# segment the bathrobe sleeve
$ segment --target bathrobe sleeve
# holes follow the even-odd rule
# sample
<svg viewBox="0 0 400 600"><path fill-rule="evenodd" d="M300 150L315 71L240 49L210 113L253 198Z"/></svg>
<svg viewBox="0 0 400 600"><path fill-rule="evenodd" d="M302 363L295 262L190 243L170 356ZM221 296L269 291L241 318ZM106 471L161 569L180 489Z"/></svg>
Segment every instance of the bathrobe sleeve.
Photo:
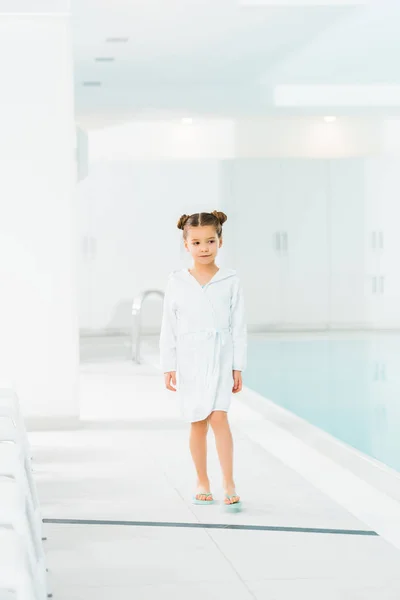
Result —
<svg viewBox="0 0 400 600"><path fill-rule="evenodd" d="M160 354L160 363L164 373L172 371L176 371L177 367L176 350L177 316L172 303L172 282L170 277L166 287L164 298L161 330L159 342Z"/></svg>
<svg viewBox="0 0 400 600"><path fill-rule="evenodd" d="M245 312L243 290L240 280L238 279L234 283L231 301L231 322L233 342L233 370L243 371L246 367L247 363L247 327L245 319Z"/></svg>

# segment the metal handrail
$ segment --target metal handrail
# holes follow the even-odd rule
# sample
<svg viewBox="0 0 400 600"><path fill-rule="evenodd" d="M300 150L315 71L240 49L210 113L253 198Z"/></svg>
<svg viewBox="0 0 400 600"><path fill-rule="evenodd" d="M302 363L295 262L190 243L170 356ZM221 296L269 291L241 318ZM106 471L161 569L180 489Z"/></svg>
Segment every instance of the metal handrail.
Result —
<svg viewBox="0 0 400 600"><path fill-rule="evenodd" d="M142 292L138 297L134 299L132 306L132 312L133 318L131 344L132 360L139 364L140 364L140 357L141 327L142 324L141 315L143 303L148 296L156 294L164 298L164 292L160 290L147 290Z"/></svg>

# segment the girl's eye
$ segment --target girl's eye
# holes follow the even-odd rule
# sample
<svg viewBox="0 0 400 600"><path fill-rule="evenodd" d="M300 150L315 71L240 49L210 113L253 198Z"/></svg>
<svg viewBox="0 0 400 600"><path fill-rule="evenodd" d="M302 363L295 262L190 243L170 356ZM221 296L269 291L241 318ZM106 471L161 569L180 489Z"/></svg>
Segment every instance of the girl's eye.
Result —
<svg viewBox="0 0 400 600"><path fill-rule="evenodd" d="M210 243L215 243L215 240L210 240Z"/></svg>

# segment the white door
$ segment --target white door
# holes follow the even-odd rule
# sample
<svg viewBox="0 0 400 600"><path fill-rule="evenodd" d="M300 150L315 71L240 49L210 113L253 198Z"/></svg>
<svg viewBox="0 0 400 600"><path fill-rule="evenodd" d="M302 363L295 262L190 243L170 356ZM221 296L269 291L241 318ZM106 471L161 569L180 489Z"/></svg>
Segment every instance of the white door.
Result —
<svg viewBox="0 0 400 600"><path fill-rule="evenodd" d="M366 319L369 327L379 327L383 308L382 281L380 278L380 266L383 242L381 226L381 213L380 204L382 200L382 185L384 185L384 174L386 157L381 157L377 158L369 158L365 160L364 174L365 182L365 301Z"/></svg>
<svg viewBox="0 0 400 600"><path fill-rule="evenodd" d="M378 234L379 256L379 269L377 291L381 300L380 310L377 319L379 325L386 328L400 327L400 269L399 265L400 255L400 159L386 157L381 163L380 174L379 197L377 197L377 203L379 207L379 225Z"/></svg>
<svg viewBox="0 0 400 600"><path fill-rule="evenodd" d="M327 162L318 160L302 160L295 159L282 161L282 202L284 230L284 246L285 258L283 262L284 273L283 280L283 306L284 322L286 327L326 327L329 319L328 310L328 239Z"/></svg>
<svg viewBox="0 0 400 600"><path fill-rule="evenodd" d="M366 288L370 283L370 279L366 279L365 264L365 228L364 159L342 159L328 161L328 170L329 218L330 227L329 234L330 246L329 259L330 279L329 283L330 295L330 301L329 320L333 328L348 327L364 327L367 320L365 306L365 298Z"/></svg>
<svg viewBox="0 0 400 600"><path fill-rule="evenodd" d="M236 241L234 254L235 258L235 265L239 272L247 293L246 300L249 325L277 326L282 320L281 309L282 261L277 234L282 229L281 204L281 165L279 160L250 159L233 161L232 170L232 212L235 224L234 237Z"/></svg>

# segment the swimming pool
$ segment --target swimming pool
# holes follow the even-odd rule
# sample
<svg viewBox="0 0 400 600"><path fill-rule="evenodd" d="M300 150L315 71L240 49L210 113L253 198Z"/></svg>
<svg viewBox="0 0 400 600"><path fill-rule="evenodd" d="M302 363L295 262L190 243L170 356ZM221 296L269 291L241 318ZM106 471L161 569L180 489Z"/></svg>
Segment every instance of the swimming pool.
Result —
<svg viewBox="0 0 400 600"><path fill-rule="evenodd" d="M395 469L400 471L400 334L361 334L352 336L335 334L323 335L288 334L268 336L249 336L248 365L244 378L245 385L330 434Z"/></svg>

